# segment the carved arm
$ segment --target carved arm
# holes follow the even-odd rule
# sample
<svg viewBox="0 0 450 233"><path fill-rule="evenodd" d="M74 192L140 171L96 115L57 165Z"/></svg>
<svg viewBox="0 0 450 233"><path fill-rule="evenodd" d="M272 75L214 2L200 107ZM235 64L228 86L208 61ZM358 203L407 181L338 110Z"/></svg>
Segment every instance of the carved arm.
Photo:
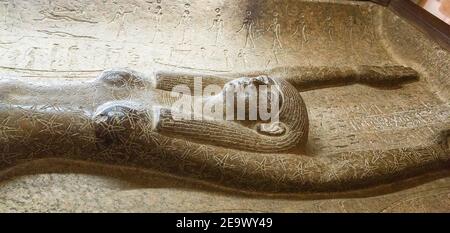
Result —
<svg viewBox="0 0 450 233"><path fill-rule="evenodd" d="M413 69L409 67L399 66L371 66L361 65L363 66L347 67L336 67L320 66L316 67L296 66L275 68L268 71L267 74L284 79L293 85L297 90L301 91L321 88L333 86L338 86L354 84L362 84L374 86L395 86L404 83L419 80L419 74Z"/></svg>
<svg viewBox="0 0 450 233"><path fill-rule="evenodd" d="M154 76L155 80L156 88L161 90L172 91L176 85L186 85L192 90L194 90L195 86L199 84L195 82L195 78L201 78L202 89L208 85L218 85L222 87L229 81L233 80L233 78L225 76L214 75L202 74L189 73L173 72L157 72Z"/></svg>

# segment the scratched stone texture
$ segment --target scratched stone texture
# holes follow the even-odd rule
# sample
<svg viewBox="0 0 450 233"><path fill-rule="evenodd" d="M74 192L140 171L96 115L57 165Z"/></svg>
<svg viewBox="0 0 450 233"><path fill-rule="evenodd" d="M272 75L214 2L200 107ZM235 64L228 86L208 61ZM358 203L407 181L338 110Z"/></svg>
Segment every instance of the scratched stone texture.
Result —
<svg viewBox="0 0 450 233"><path fill-rule="evenodd" d="M407 22L385 9L372 3L348 1L242 0L212 0L94 1L38 0L32 1L0 0L0 73L17 75L23 77L73 78L94 77L102 70L113 67L126 67L145 72L161 70L226 73L253 70L266 70L274 67L290 65L312 66L403 65L412 67L420 73L420 81L407 84L395 89L372 88L360 84L301 92L308 110L310 129L306 152L308 156L333 160L336 154L351 155L360 151L394 151L400 156L407 155L416 161L427 159L413 148L430 148L431 158L439 137L447 147L438 156L449 167L448 131L450 127L450 53L437 45ZM8 171L0 187L0 211L79 211L97 212L110 211L169 212L186 211L221 212L226 211L279 212L450 212L450 181L445 172L432 170L422 178L413 179L406 185L397 182L375 190L355 191L355 193L282 196L241 195L238 191L224 191L213 185L184 181L178 177L150 174L145 171L54 161L40 161ZM395 158L386 167L399 168ZM334 167L352 165L344 162ZM369 153L361 155L377 158Z"/></svg>

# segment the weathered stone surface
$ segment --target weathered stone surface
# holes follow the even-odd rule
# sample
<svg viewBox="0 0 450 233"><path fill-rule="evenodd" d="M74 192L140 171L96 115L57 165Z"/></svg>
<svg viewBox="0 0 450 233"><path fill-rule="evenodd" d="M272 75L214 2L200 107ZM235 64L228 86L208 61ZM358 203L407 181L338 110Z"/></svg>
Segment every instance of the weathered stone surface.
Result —
<svg viewBox="0 0 450 233"><path fill-rule="evenodd" d="M0 124L1 155L5 181L0 188L0 196L6 200L0 207L4 211L338 211L449 211L448 169L450 156L448 138L450 127L450 55L410 25L387 10L371 3L346 1L196 1L163 1L154 2L64 1L3 2L0 6L4 21L0 33ZM279 79L296 89L291 96L301 96L284 119L291 123L301 119L306 126L293 133L307 131L308 139L292 141L302 146L260 147L251 144L252 136L239 141L228 134L228 138L189 135L190 127L180 136L181 128L169 123L168 134L147 131L154 122L142 121L139 109L154 103L169 105L174 101L165 90L173 84L156 84L157 90L149 91L148 86L155 84L158 71L170 72L172 82L181 73L217 77L209 82L218 84L241 77L265 75ZM130 115L135 116L126 127L134 130L111 134L101 128ZM112 67L127 67L142 73L116 73L108 71L96 79L101 72ZM103 104L121 100L120 105L99 109ZM122 141L138 134L141 144L128 140ZM235 128L224 126L234 132L243 132L240 125ZM26 202L23 195L38 196ZM105 139L99 151L98 138ZM47 112L62 112L55 116ZM92 197L79 199L83 194ZM58 180L54 185L48 180Z"/></svg>

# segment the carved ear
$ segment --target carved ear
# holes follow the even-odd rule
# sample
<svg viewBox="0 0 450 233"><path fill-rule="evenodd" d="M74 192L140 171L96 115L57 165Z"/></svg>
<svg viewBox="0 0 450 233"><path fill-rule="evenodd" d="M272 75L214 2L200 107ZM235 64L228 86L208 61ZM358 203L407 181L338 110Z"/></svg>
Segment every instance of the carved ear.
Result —
<svg viewBox="0 0 450 233"><path fill-rule="evenodd" d="M271 136L279 136L284 134L286 130L286 128L284 124L280 122L275 122L271 123L258 123L257 126L257 130L259 133Z"/></svg>

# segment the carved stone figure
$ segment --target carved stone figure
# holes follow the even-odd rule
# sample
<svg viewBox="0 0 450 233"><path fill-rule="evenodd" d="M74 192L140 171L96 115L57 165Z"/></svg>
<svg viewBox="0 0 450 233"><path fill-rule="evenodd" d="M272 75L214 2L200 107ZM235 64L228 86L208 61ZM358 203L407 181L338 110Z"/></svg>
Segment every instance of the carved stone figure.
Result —
<svg viewBox="0 0 450 233"><path fill-rule="evenodd" d="M145 212L172 211L331 212L448 211L450 148L450 58L445 27L428 17L423 23L419 9L411 1L232 0L224 1L146 0L124 1L68 1L64 0L30 1L0 0L0 50L0 201L0 211L93 211L134 211Z"/></svg>
<svg viewBox="0 0 450 233"><path fill-rule="evenodd" d="M63 152L66 158L73 159L104 160L104 157L94 153L92 157L82 158L86 152L108 153L114 160L120 157L119 153L126 153L130 158L126 159L122 158L119 164L125 166L134 165L135 158L141 158L144 164L149 163L155 155L153 151L175 150L173 156L181 156L181 148L193 161L202 159L194 152L198 146L208 145L211 155L232 151L241 159L246 159L246 153L262 153L258 156L264 157L266 153L297 153L289 156L302 156L308 135L308 116L305 104L298 91L328 86L345 85L356 83L379 86L386 85L393 86L418 79L418 73L409 68L400 66L384 67L362 66L357 68L347 67L280 67L267 72L251 72L243 74L224 74L218 75L160 72L153 73L148 75L125 69L116 69L106 70L95 79L59 81L39 79L25 81L20 78L2 77L0 85L2 95L0 117L2 124L1 150L3 154L12 154L12 158L1 162L2 167L8 167L20 161L54 156ZM172 91L181 84L192 90L206 87L212 83L223 87L219 93L206 97L199 96L201 106L223 106L225 115L228 105L226 97L228 91L233 92L232 101L246 103L246 117L241 120L226 120L226 116L219 118L206 115L200 118L174 119L174 109L170 107L176 101ZM278 120L273 122L257 117L251 121L248 116L250 98L263 92L241 93L236 91L238 86L251 87L257 90L263 85L275 88L279 91L279 109L270 109L271 101L276 101L271 95L267 95L266 111L277 111ZM279 190L278 184L266 181L272 191ZM172 141L193 142L176 148ZM196 87L195 78L201 78L202 83ZM200 170L196 176L207 175ZM259 108L262 103L260 98L257 103ZM241 178L253 182L252 178ZM295 190L300 187L292 186Z"/></svg>

